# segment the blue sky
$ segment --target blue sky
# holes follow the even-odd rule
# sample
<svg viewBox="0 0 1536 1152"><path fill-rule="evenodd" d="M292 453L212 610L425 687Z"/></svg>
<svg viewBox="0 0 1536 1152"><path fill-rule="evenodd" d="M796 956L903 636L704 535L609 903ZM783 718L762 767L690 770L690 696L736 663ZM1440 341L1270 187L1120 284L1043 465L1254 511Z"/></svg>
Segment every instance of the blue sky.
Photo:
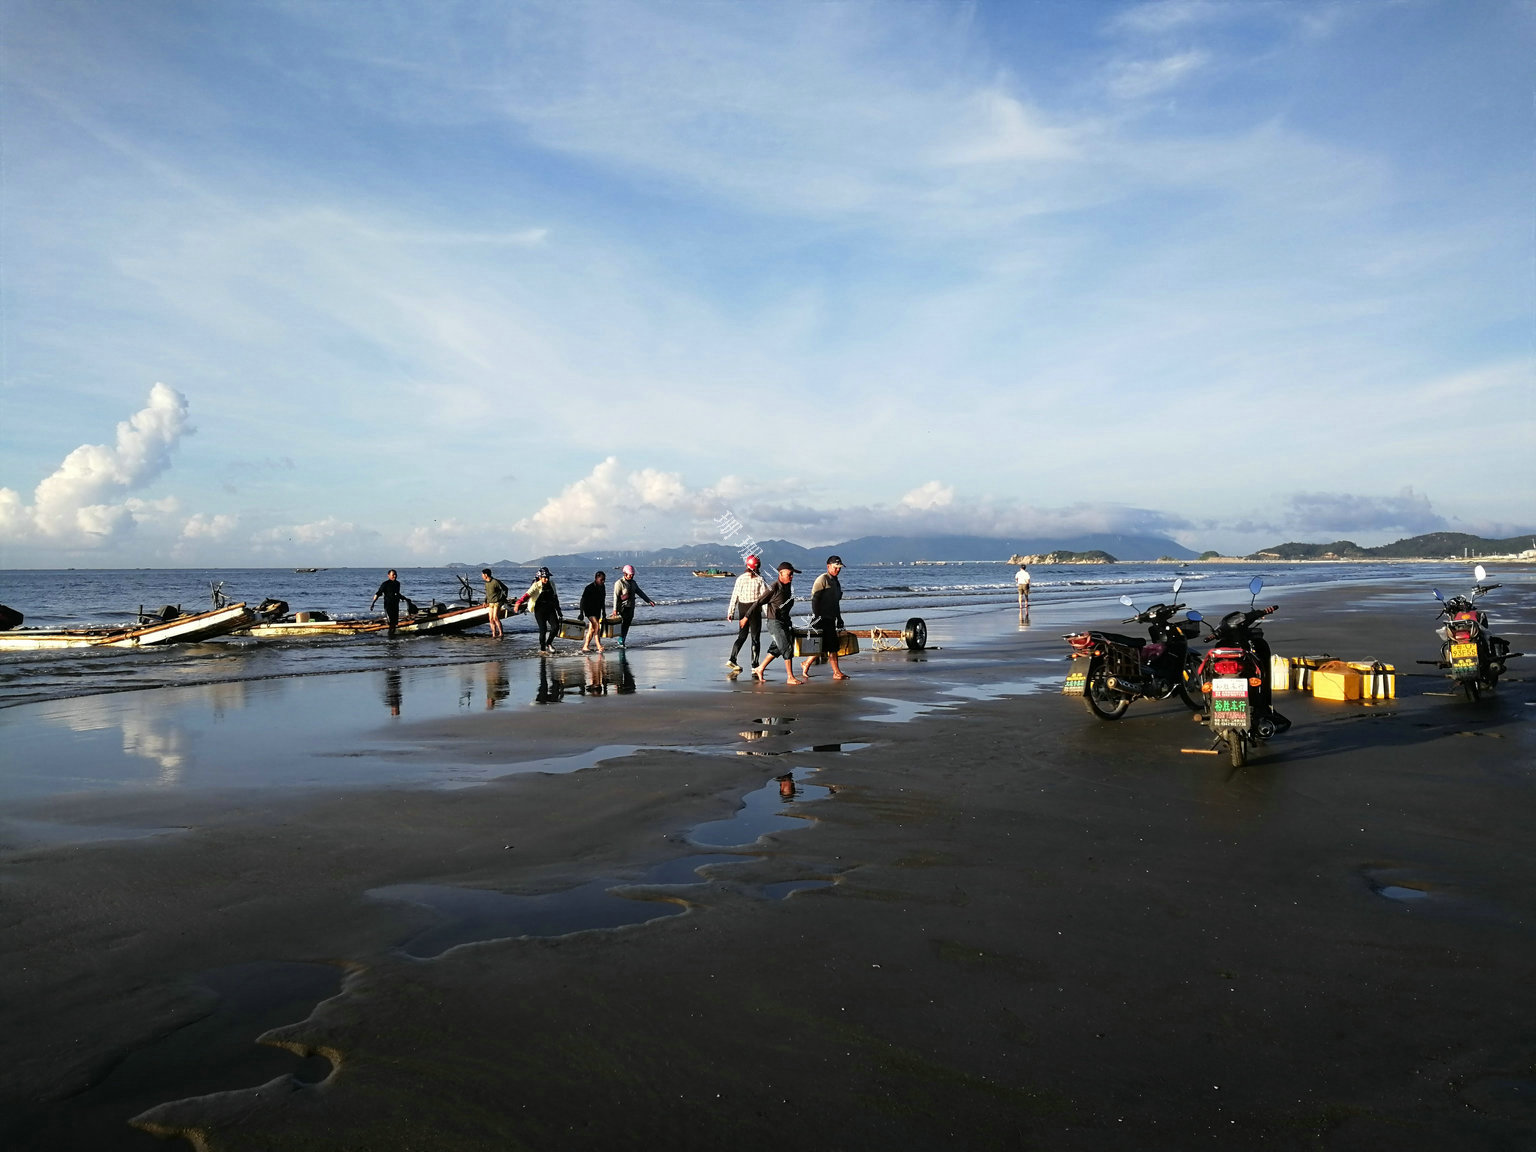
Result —
<svg viewBox="0 0 1536 1152"><path fill-rule="evenodd" d="M1162 531L1193 547L1244 551L1284 539L1377 541L1443 528L1499 535L1536 529L1536 152L1530 62L1536 55L1536 5L1403 0L1060 3L400 3L0 0L0 565L415 564L714 539L728 510L754 535L816 544L868 533Z"/></svg>

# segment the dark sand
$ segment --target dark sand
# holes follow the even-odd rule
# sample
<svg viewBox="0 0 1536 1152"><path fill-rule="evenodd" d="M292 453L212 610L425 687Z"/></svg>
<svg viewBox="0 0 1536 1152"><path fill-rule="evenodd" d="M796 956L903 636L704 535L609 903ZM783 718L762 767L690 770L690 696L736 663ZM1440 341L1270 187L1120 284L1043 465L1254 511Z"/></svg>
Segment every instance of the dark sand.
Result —
<svg viewBox="0 0 1536 1152"><path fill-rule="evenodd" d="M1062 626L1038 623L1030 631L909 661L899 654L849 659L854 681L699 692L606 697L593 706L468 715L397 729L399 755L506 764L608 745L664 745L562 775L522 774L459 790L122 794L50 801L32 816L185 833L12 851L0 858L0 998L4 1011L0 1147L23 1149L167 1147L123 1120L212 1149L1025 1148L1529 1149L1536 1146L1536 835L1532 835L1534 660L1477 706L1446 697L1433 674L1404 677L1396 703L1369 707L1279 697L1296 726L1237 772L1222 757L1181 754L1210 740L1177 703L1134 705L1123 721L1106 725L1051 691L970 701L932 688L1059 675ZM474 943L419 961L399 949L441 922L425 907L364 896L389 884L452 885L527 895L565 891L602 878L687 912L616 930ZM1434 651L1432 603L1357 589L1290 596L1268 630L1276 651L1392 660L1405 672ZM687 830L732 816L743 798L794 768L820 768L790 810L813 819L767 835L747 859L686 888L649 886L648 869L696 853ZM898 724L869 718L901 710L867 698L949 705ZM1505 609L1499 630L1532 650L1531 624ZM834 882L778 899L783 881ZM870 745L850 752L797 750L841 741Z"/></svg>

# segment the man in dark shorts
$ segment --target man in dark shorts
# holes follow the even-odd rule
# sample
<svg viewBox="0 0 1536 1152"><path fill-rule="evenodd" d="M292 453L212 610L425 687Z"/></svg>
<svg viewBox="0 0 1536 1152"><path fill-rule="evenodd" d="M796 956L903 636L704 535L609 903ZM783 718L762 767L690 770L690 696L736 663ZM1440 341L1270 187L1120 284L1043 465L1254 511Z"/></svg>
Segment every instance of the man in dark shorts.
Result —
<svg viewBox="0 0 1536 1152"><path fill-rule="evenodd" d="M825 573L816 579L811 594L812 635L819 635L821 640L821 655L803 658L800 676L808 680L811 663L824 658L831 666L834 680L845 680L851 678L842 671L836 654L839 642L838 633L843 624L840 612L841 588L838 576L843 564L838 555L828 557Z"/></svg>
<svg viewBox="0 0 1536 1152"><path fill-rule="evenodd" d="M595 573L594 580L586 586L581 594L579 612L586 622L581 652L588 652L594 642L597 653L604 651L601 641L603 626L603 619L606 603L605 571L600 570Z"/></svg>
<svg viewBox="0 0 1536 1152"><path fill-rule="evenodd" d="M789 561L779 563L777 582L767 586L761 597L751 605L752 610L760 612L770 636L770 644L766 656L752 670L754 677L760 680L765 679L765 671L776 656L781 656L785 662L787 684L796 685L802 682L793 675L794 644L791 621L791 611L795 602L792 584L793 575L799 572Z"/></svg>
<svg viewBox="0 0 1536 1152"><path fill-rule="evenodd" d="M395 633L398 625L399 607L402 596L400 583L395 570L388 570L386 579L380 585L370 602L370 612L375 604L382 596L390 636Z"/></svg>
<svg viewBox="0 0 1536 1152"><path fill-rule="evenodd" d="M509 591L504 583L493 576L491 569L486 568L481 570L485 588L485 604L490 607L489 620L491 636L498 639L503 638L503 628L500 620L509 596Z"/></svg>

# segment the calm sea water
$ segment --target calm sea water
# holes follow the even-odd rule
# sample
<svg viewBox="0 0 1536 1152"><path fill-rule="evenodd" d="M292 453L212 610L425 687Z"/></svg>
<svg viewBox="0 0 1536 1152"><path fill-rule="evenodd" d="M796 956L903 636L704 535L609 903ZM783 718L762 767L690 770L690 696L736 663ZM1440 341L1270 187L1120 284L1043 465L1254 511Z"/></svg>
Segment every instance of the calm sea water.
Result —
<svg viewBox="0 0 1536 1152"><path fill-rule="evenodd" d="M535 654L529 617L508 621L508 639L499 645L483 630L456 636L391 640L379 637L281 641L224 638L201 644L139 650L94 649L0 654L0 707L33 701L154 687L464 663ZM301 574L290 569L15 570L0 572L0 601L24 613L27 626L103 625L130 622L140 607L152 611L171 603L189 611L206 610L215 584L229 599L255 604L268 597L287 601L292 609L322 609L335 617L365 616L383 571L340 568ZM1103 566L1053 566L1032 568L1034 614L1069 623L1114 615L1118 595L1129 594L1142 606L1164 598L1175 575L1186 580L1181 599L1209 614L1247 602L1246 584L1258 573L1271 591L1344 582L1385 582L1458 588L1469 581L1463 565L1333 564L1252 565L1123 563ZM1013 566L992 563L850 567L843 571L845 619L850 627L902 626L907 619L999 610L1014 603ZM728 635L723 622L733 580L700 578L681 568L648 568L637 573L641 585L659 606L641 605L629 640L633 648L700 635ZM400 569L404 593L419 603L454 601L461 594L456 572L441 568ZM562 602L571 613L591 570L561 569L554 573ZM519 595L531 583L534 569L511 568L496 573ZM806 615L812 572L797 576L798 618ZM478 573L464 573L478 590Z"/></svg>

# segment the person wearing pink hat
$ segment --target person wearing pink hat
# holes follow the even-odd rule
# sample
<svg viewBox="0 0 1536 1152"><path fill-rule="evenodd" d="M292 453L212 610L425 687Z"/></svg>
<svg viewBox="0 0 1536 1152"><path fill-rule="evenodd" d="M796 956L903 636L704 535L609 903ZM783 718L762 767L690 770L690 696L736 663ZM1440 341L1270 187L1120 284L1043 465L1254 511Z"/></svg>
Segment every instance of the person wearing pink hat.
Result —
<svg viewBox="0 0 1536 1152"><path fill-rule="evenodd" d="M746 559L746 571L737 577L731 597L726 620L740 619L738 630L727 661L727 667L733 676L741 671L736 658L750 635L752 666L756 668L760 659L761 645L762 611L755 605L768 589L760 573L760 558L750 554Z"/></svg>
<svg viewBox="0 0 1536 1152"><path fill-rule="evenodd" d="M655 603L640 587L635 579L635 568L627 564L623 566L621 578L615 583L613 595L613 612L620 618L620 634L618 638L620 647L626 646L628 632L631 625L636 607L636 599L643 599L649 606L656 607Z"/></svg>

